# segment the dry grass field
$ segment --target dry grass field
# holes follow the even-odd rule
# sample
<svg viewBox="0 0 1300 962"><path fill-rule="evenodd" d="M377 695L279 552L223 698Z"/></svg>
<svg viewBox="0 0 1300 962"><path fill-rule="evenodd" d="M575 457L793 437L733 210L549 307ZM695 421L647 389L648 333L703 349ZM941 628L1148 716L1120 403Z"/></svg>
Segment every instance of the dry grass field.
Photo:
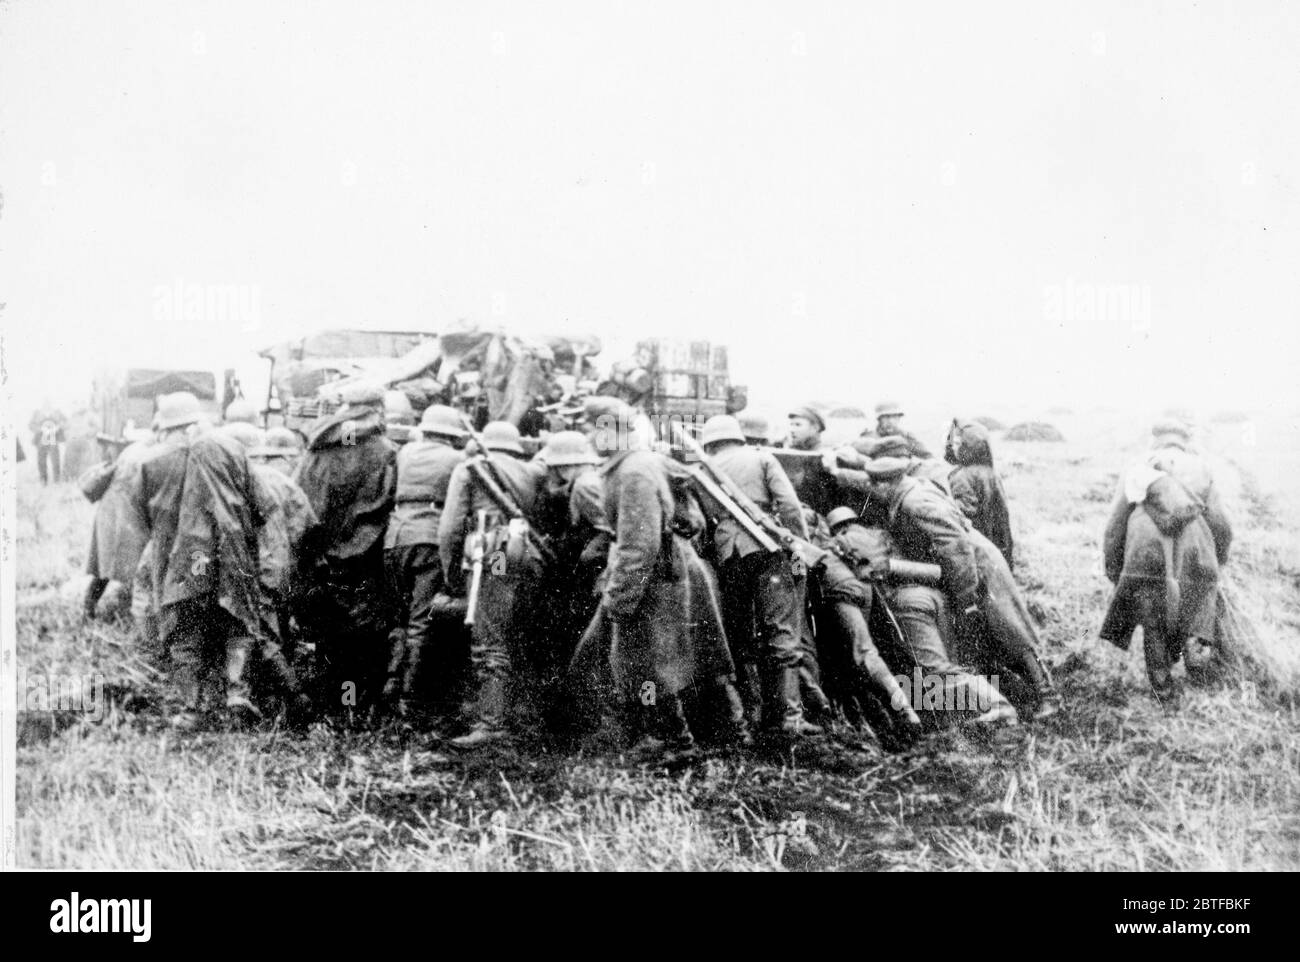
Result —
<svg viewBox="0 0 1300 962"><path fill-rule="evenodd" d="M1015 870L1296 870L1300 865L1300 502L1294 489L1300 449L1295 419L1208 417L1201 422L1237 532L1228 590L1239 615L1240 666L1211 689L1189 689L1179 714L1162 713L1149 694L1138 640L1127 654L1095 639L1109 587L1100 570L1100 535L1117 473L1146 440L1137 422L1095 412L1050 417L1067 438L1059 444L995 443L1019 538L1017 575L1038 621L1067 709L1048 723L1022 725L986 742L946 732L901 755L840 742L790 758L712 757L694 770L671 776L638 769L611 755L564 757L541 754L465 760L375 734L338 734L319 726L300 736L277 731L180 737L165 730L150 707L155 682L135 657L124 629L78 623L78 597L92 511L74 487L40 490L29 462L20 477L17 588L19 661L29 674L102 675L113 706L101 720L35 711L19 718L19 863L25 867L110 869Z"/></svg>

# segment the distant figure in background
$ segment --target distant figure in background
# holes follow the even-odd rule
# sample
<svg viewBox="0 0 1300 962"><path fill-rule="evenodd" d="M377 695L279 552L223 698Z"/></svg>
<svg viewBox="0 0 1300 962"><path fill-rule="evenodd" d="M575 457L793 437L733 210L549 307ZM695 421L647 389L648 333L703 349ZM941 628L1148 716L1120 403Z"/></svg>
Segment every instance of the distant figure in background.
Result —
<svg viewBox="0 0 1300 962"><path fill-rule="evenodd" d="M66 417L46 399L29 423L36 452L38 470L42 484L59 483L61 479L62 456L66 438L65 433Z"/></svg>
<svg viewBox="0 0 1300 962"><path fill-rule="evenodd" d="M953 498L976 530L983 534L1000 550L1010 567L1013 562L1013 540L1005 491L993 464L988 430L980 423L968 420L954 419L949 433L944 458L954 466L949 476L949 484Z"/></svg>
<svg viewBox="0 0 1300 962"><path fill-rule="evenodd" d="M1207 462L1192 449L1189 429L1178 421L1162 420L1153 427L1153 451L1123 477L1104 535L1103 546L1106 576L1116 586L1099 636L1126 651L1135 628L1142 625L1147 670L1156 698L1169 708L1177 708L1181 698L1170 669L1180 655L1214 645L1219 568L1226 563L1232 537L1231 526L1216 491Z"/></svg>
<svg viewBox="0 0 1300 962"><path fill-rule="evenodd" d="M887 401L877 404L875 410L877 421L875 429L863 431L862 438L884 438L894 436L902 437L906 440L910 456L922 459L929 459L933 457L928 447L913 434L900 425L905 412L899 403L894 401Z"/></svg>

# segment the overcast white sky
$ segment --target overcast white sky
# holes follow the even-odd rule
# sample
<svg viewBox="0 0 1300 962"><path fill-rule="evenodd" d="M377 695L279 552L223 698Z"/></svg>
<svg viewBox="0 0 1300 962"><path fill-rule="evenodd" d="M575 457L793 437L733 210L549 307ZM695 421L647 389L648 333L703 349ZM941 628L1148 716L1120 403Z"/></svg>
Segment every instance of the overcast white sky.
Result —
<svg viewBox="0 0 1300 962"><path fill-rule="evenodd" d="M938 400L963 408L1056 403L1272 405L1296 402L1300 255L1300 6L1277 3L733 3L63 2L11 0L0 7L0 240L7 364L19 405L83 398L97 363L231 357L294 330L328 326L440 327L461 316L537 330L712 337L732 344L733 368L755 397ZM177 286L239 285L256 300L256 323L166 320L157 291ZM1089 299L1105 287L1112 296L1095 317Z"/></svg>

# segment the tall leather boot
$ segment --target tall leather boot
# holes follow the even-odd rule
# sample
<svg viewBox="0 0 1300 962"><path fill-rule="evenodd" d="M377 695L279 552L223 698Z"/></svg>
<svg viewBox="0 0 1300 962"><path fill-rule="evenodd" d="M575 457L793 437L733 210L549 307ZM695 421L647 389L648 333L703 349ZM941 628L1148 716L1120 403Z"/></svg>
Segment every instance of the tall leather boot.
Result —
<svg viewBox="0 0 1300 962"><path fill-rule="evenodd" d="M862 669L877 690L881 693L884 702L890 709L898 714L898 719L905 730L910 730L915 734L921 730L921 720L911 704L908 696L897 679L881 663L881 670Z"/></svg>
<svg viewBox="0 0 1300 962"><path fill-rule="evenodd" d="M271 640L267 640L263 644L261 651L262 658L273 677L290 714L299 720L310 712L311 700L304 693L293 669L284 654L279 644Z"/></svg>
<svg viewBox="0 0 1300 962"><path fill-rule="evenodd" d="M402 669L397 710L401 718L410 718L414 712L416 705L415 693L416 683L424 652L424 641L420 638L407 638L405 644L405 661Z"/></svg>
<svg viewBox="0 0 1300 962"><path fill-rule="evenodd" d="M724 722L724 740L731 747L748 748L753 746L754 741L750 732L742 697L729 677L722 675L717 678L718 693L725 713Z"/></svg>
<svg viewBox="0 0 1300 962"><path fill-rule="evenodd" d="M468 733L451 740L450 745L459 750L475 750L508 740L509 734L505 727L507 677L498 673L491 673L483 679L476 708L477 718Z"/></svg>
<svg viewBox="0 0 1300 962"><path fill-rule="evenodd" d="M261 717L261 713L252 702L250 698L250 688L245 676L248 659L253 646L253 638L242 635L227 638L225 649L225 707L234 720L242 722Z"/></svg>
<svg viewBox="0 0 1300 962"><path fill-rule="evenodd" d="M198 664L186 661L174 665L170 678L172 692L178 703L178 710L169 720L172 727L180 731L194 731L203 726L203 719L200 702L201 690L201 678Z"/></svg>
<svg viewBox="0 0 1300 962"><path fill-rule="evenodd" d="M773 697L766 700L768 707L767 729L793 737L823 735L822 728L807 721L804 717L800 689L800 670L795 667L774 669L770 682Z"/></svg>
<svg viewBox="0 0 1300 962"><path fill-rule="evenodd" d="M664 764L670 766L685 764L697 758L700 754L689 726L681 700L675 695L667 694L660 697L659 705L661 730L665 749L663 757Z"/></svg>
<svg viewBox="0 0 1300 962"><path fill-rule="evenodd" d="M109 579L99 578L92 578L88 586L83 601L83 618L88 621L95 620L98 602L105 592L109 584Z"/></svg>
<svg viewBox="0 0 1300 962"><path fill-rule="evenodd" d="M763 708L763 689L760 679L760 671L757 662L750 660L738 662L737 685L744 709L745 719L751 728L757 728L761 724Z"/></svg>
<svg viewBox="0 0 1300 962"><path fill-rule="evenodd" d="M1177 681L1172 677L1171 668L1172 660L1167 649L1165 636L1162 631L1151 631L1144 625L1144 654L1148 675L1155 697L1165 709L1172 711L1177 710L1181 704L1181 692Z"/></svg>

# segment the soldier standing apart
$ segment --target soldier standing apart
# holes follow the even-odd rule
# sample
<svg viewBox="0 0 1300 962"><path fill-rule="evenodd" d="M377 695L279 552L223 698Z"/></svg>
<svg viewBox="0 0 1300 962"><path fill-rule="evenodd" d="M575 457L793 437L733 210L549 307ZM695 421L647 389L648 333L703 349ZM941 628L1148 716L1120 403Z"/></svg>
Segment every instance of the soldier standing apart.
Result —
<svg viewBox="0 0 1300 962"><path fill-rule="evenodd" d="M30 423L40 479L43 485L60 482L63 450L65 445L65 416L46 401L41 410L34 415Z"/></svg>
<svg viewBox="0 0 1300 962"><path fill-rule="evenodd" d="M445 405L432 405L424 411L418 429L418 439L404 445L397 457L396 503L385 535L385 565L389 588L398 615L390 637L390 658L385 698L397 698L396 711L401 718L410 718L415 707L416 685L426 647L431 644L434 621L434 599L446 587L438 546L438 528L445 507L452 474L466 457L457 447L468 436L457 410Z"/></svg>
<svg viewBox="0 0 1300 962"><path fill-rule="evenodd" d="M722 515L713 534L715 560L718 567L725 622L734 657L742 661L761 661L766 692L763 698L767 712L765 727L795 736L822 733L820 728L804 720L799 681L801 597L796 588L791 556L784 551L767 552L729 515ZM762 511L774 517L795 536L806 541L808 534L801 508L789 478L770 451L748 446L736 417L718 414L705 422L701 443L719 470ZM755 639L760 650L752 650Z"/></svg>
<svg viewBox="0 0 1300 962"><path fill-rule="evenodd" d="M511 700L512 666L516 664L533 614L528 593L543 570L525 522L511 521L508 511L491 493L493 487L527 518L532 512L544 471L540 465L525 460L518 430L509 422L489 422L480 436L485 450L456 467L450 478L445 508L438 526L438 541L444 576L454 589L465 589L462 559L470 563L479 552L482 556L481 586L473 614L471 660L479 690L470 731L450 742L456 749L475 750L508 739L507 716ZM482 512L484 540L473 539Z"/></svg>
<svg viewBox="0 0 1300 962"><path fill-rule="evenodd" d="M316 423L294 478L307 497L319 522L303 542L300 569L304 589L296 613L298 622L316 642L320 707L333 716L375 710L386 670L391 606L385 589L383 537L396 490L396 446L386 438L381 408L382 393L374 387L357 387L344 399L345 407Z"/></svg>
<svg viewBox="0 0 1300 962"><path fill-rule="evenodd" d="M1171 674L1172 664L1185 653L1190 678L1198 678L1215 647L1219 570L1227 561L1233 533L1206 462L1192 447L1188 429L1178 421L1159 421L1153 428L1153 448L1145 460L1129 470L1122 481L1105 532L1103 544L1106 576L1115 586L1099 636L1127 651L1135 626L1143 626L1146 666L1155 697L1170 709L1177 708L1182 696Z"/></svg>
<svg viewBox="0 0 1300 962"><path fill-rule="evenodd" d="M152 540L152 582L160 605L159 632L170 653L172 689L180 710L171 720L177 728L197 728L211 696L221 684L221 667L224 662L225 706L237 722L257 713L250 700L243 670L260 630L258 611L258 531L263 523L246 457L237 443L218 433L199 429L201 414L197 398L189 392L178 392L158 398L158 440L142 465L137 507L148 523Z"/></svg>
<svg viewBox="0 0 1300 962"><path fill-rule="evenodd" d="M905 440L910 456L925 460L933 457L927 446L909 431L902 428L901 424L904 412L900 404L894 401L885 401L876 405L875 411L877 420L875 429L864 431L861 437L877 439L896 436Z"/></svg>

